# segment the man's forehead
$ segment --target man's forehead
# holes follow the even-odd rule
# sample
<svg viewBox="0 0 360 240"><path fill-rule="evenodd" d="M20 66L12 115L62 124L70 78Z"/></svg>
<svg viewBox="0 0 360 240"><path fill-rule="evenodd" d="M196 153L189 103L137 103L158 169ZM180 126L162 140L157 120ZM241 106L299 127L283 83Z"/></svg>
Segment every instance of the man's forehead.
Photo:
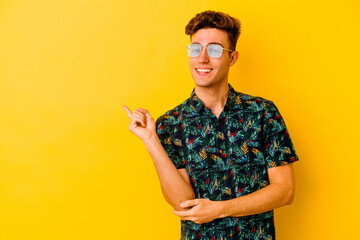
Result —
<svg viewBox="0 0 360 240"><path fill-rule="evenodd" d="M223 45L229 45L229 39L228 35L226 31L215 28L202 28L204 29L200 29L192 35L190 39L192 43L199 43L203 45L204 44L217 43Z"/></svg>

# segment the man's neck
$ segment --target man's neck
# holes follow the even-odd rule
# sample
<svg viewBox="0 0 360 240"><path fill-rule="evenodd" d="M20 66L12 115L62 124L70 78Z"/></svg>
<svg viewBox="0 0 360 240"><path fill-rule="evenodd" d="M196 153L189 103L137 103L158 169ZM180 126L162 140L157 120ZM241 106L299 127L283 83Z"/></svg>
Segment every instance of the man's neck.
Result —
<svg viewBox="0 0 360 240"><path fill-rule="evenodd" d="M227 100L229 92L229 89L228 84L224 84L219 86L208 88L201 87L195 86L195 92L196 94L205 105L206 107L210 108L213 114L218 118L223 110Z"/></svg>

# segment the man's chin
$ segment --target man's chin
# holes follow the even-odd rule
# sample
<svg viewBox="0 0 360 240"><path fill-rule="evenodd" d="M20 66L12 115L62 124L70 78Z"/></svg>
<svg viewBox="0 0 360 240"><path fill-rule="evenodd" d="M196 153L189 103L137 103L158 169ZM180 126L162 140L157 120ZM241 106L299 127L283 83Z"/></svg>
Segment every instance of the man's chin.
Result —
<svg viewBox="0 0 360 240"><path fill-rule="evenodd" d="M220 82L214 82L207 80L209 81L203 80L195 80L194 82L196 87L203 88L214 88L222 86L223 84L226 85L227 85L227 82L222 83Z"/></svg>
<svg viewBox="0 0 360 240"><path fill-rule="evenodd" d="M212 84L208 83L201 83L195 82L195 86L197 87L204 88L208 88L212 87Z"/></svg>
<svg viewBox="0 0 360 240"><path fill-rule="evenodd" d="M195 80L194 81L195 85L200 87L204 87L211 86L213 84L211 80L209 79L197 79Z"/></svg>

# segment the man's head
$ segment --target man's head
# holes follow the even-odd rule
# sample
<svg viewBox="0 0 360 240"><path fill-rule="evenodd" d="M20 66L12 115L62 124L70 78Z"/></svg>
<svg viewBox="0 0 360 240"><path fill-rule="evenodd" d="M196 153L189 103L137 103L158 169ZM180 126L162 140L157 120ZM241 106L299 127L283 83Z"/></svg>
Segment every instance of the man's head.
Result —
<svg viewBox="0 0 360 240"><path fill-rule="evenodd" d="M237 61L239 54L235 49L236 43L240 33L240 25L239 21L223 13L211 11L207 11L199 14L192 18L186 27L186 34L190 35L191 44L187 47L189 58L190 71L195 82L195 90L201 88L210 88L227 87L229 68Z"/></svg>
<svg viewBox="0 0 360 240"><path fill-rule="evenodd" d="M241 25L239 20L221 12L211 11L210 10L199 13L194 17L190 20L185 29L185 33L191 37L199 30L205 28L215 28L226 31L228 35L229 43L229 49L235 50L237 41L240 34Z"/></svg>

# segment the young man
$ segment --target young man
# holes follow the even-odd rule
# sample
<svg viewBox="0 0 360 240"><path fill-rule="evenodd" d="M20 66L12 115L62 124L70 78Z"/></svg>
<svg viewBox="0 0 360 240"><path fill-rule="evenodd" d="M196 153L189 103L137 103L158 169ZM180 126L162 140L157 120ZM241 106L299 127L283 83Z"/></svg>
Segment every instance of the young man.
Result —
<svg viewBox="0 0 360 240"><path fill-rule="evenodd" d="M195 87L189 99L160 117L155 124L148 111L140 108L132 112L125 106L124 107L131 120L129 130L142 139L154 162L165 198L174 208L174 213L182 219L181 228L181 239L275 239L275 235L273 209L289 204L294 200L294 176L292 163L298 160L290 137L279 111L271 101L237 92L228 83L229 68L238 60L238 53L235 49L240 32L240 24L238 20L220 12L208 11L196 15L186 27L186 34L190 35L191 44L187 48L190 70L195 83Z"/></svg>

